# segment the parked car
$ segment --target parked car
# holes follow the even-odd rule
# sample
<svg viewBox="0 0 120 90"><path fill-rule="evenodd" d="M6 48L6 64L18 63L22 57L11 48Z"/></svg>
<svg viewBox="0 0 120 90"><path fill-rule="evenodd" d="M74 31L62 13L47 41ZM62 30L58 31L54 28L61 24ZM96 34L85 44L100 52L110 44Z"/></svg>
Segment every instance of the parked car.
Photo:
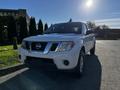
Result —
<svg viewBox="0 0 120 90"><path fill-rule="evenodd" d="M95 54L95 36L92 31L93 30L88 30L87 25L81 22L69 22L67 23L61 23L52 25L52 26L45 31L43 35L40 35L28 37L23 40L22 43L21 48L20 46L19 51L20 61L24 63L27 61L31 62L32 60L40 62L44 62L51 63L51 62L56 65L57 68L61 70L74 70L77 74L81 74L83 72L85 56L86 53L90 52L91 56Z"/></svg>

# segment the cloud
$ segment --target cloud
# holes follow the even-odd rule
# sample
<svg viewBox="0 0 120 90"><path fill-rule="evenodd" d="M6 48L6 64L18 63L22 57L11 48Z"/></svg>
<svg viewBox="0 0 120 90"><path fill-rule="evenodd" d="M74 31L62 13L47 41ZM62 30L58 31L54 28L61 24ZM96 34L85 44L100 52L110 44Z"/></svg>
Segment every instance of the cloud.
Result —
<svg viewBox="0 0 120 90"><path fill-rule="evenodd" d="M120 12L112 12L114 13L110 13L113 15L120 15Z"/></svg>
<svg viewBox="0 0 120 90"><path fill-rule="evenodd" d="M95 20L95 21L97 25L104 25L104 24L109 26L111 28L120 28L120 18L109 18L111 19L107 19Z"/></svg>

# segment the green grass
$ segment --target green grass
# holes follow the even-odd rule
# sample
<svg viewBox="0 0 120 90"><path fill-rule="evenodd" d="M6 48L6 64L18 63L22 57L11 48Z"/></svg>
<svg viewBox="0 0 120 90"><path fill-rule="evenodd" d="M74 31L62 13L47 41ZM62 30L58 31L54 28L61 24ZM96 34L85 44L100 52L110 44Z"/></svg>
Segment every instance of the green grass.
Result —
<svg viewBox="0 0 120 90"><path fill-rule="evenodd" d="M14 65L19 63L18 58L18 54L17 50L13 50L13 49L12 45L8 45L10 46L0 46L0 68L1 68Z"/></svg>

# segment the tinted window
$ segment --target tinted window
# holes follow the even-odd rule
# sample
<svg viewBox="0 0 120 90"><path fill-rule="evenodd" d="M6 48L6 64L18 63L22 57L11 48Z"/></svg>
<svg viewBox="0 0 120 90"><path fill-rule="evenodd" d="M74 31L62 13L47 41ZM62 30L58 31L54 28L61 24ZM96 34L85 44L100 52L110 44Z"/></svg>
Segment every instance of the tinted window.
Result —
<svg viewBox="0 0 120 90"><path fill-rule="evenodd" d="M45 31L45 34L56 33L60 33L60 34L64 33L65 34L70 33L81 34L82 28L82 27L81 23L61 23L63 24L58 24L52 25L49 29Z"/></svg>

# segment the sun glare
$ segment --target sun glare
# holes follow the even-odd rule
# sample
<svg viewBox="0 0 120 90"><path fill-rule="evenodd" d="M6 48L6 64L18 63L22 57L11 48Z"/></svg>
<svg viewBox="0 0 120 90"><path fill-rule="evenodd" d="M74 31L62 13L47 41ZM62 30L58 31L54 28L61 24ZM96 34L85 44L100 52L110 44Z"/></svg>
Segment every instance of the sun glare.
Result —
<svg viewBox="0 0 120 90"><path fill-rule="evenodd" d="M89 8L93 6L93 0L86 0L86 7Z"/></svg>

